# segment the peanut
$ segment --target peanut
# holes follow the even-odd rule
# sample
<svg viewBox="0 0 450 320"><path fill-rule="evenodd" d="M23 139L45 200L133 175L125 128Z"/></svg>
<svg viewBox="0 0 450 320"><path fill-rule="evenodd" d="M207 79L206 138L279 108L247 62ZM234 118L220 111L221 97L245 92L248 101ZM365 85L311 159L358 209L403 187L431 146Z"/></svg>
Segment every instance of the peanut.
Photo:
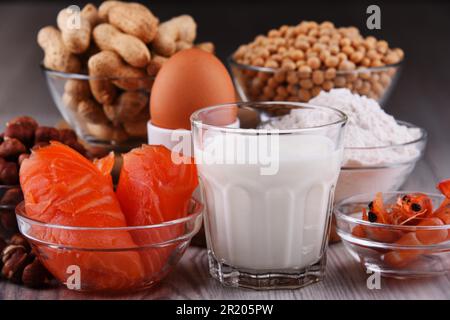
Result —
<svg viewBox="0 0 450 320"><path fill-rule="evenodd" d="M73 11L70 6L60 11L57 17L57 24L59 29L61 30L62 38L64 45L69 51L73 53L78 54L85 52L88 48L90 43L91 31L91 26L90 21L86 19L84 15L80 14L79 15L78 19L73 18L75 17L73 16L79 13ZM77 20L78 20L79 25L75 25L73 20Z"/></svg>
<svg viewBox="0 0 450 320"><path fill-rule="evenodd" d="M177 47L177 42L182 42L193 43L196 37L196 24L194 20L191 16L187 15L183 15L171 19L165 22L160 24L158 31L155 38L152 43L152 46L156 53L163 56L169 56L173 55L176 51Z"/></svg>
<svg viewBox="0 0 450 320"><path fill-rule="evenodd" d="M153 55L152 59L146 68L148 75L152 76L156 76L159 71L163 65L168 59L168 58L161 56L157 55Z"/></svg>
<svg viewBox="0 0 450 320"><path fill-rule="evenodd" d="M103 107L104 112L109 120L115 124L136 121L139 115L142 111L147 109L148 105L148 96L142 92L132 91L126 91L119 96L113 104L109 105L105 104Z"/></svg>
<svg viewBox="0 0 450 320"><path fill-rule="evenodd" d="M142 118L144 119L140 119L136 121L127 122L123 123L124 129L130 137L139 138L145 138L147 135L147 121L145 117Z"/></svg>
<svg viewBox="0 0 450 320"><path fill-rule="evenodd" d="M195 47L210 53L214 54L215 52L215 47L213 43L211 42L204 42L202 43L198 43Z"/></svg>
<svg viewBox="0 0 450 320"><path fill-rule="evenodd" d="M122 142L128 139L128 135L123 128L119 127L113 127L108 124L100 123L86 123L87 129L91 135L101 140L110 141L114 141L112 142L118 143Z"/></svg>
<svg viewBox="0 0 450 320"><path fill-rule="evenodd" d="M49 69L57 71L73 73L77 73L81 70L81 66L80 62L77 57L70 52L65 46L60 31L54 27L48 26L43 28L39 31L37 39L38 43L45 53L43 65Z"/></svg>
<svg viewBox="0 0 450 320"><path fill-rule="evenodd" d="M111 81L118 87L125 90L136 90L144 88L146 89L150 87L149 76L142 70L125 64L115 52L105 50L91 57L88 62L89 74L96 77L106 77L117 78ZM100 81L103 83L110 82L107 80L91 80L90 83L93 83ZM92 84L91 85L92 94L97 98L96 88L93 88ZM107 99L109 101L107 102L96 100L103 104L111 104L113 100ZM116 94L109 94L113 92L107 92L109 98L114 96ZM111 89L110 87L105 89Z"/></svg>
<svg viewBox="0 0 450 320"><path fill-rule="evenodd" d="M84 121L94 123L106 123L109 121L108 120L103 112L102 108L97 102L92 99L88 99L80 102L78 106L78 114Z"/></svg>
<svg viewBox="0 0 450 320"><path fill-rule="evenodd" d="M95 5L89 3L85 5L81 11L81 16L89 22L91 26L91 29L101 22L98 12L98 10Z"/></svg>
<svg viewBox="0 0 450 320"><path fill-rule="evenodd" d="M126 33L135 36L145 43L149 43L156 37L158 26L159 21L146 6L138 3L124 3L118 3L110 8L108 12L108 19L109 23Z"/></svg>
<svg viewBox="0 0 450 320"><path fill-rule="evenodd" d="M101 50L108 50L113 51L120 55L126 62L135 67L145 67L150 61L150 52L145 43L136 37L121 32L116 28L109 24L103 23L94 28L93 34L94 41Z"/></svg>

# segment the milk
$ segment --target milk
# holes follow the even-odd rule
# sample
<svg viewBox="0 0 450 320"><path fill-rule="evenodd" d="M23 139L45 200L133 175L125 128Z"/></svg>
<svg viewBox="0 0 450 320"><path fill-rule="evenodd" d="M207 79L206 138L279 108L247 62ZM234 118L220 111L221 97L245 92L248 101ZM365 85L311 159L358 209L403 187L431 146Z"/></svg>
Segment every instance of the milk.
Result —
<svg viewBox="0 0 450 320"><path fill-rule="evenodd" d="M273 160L277 161L278 169L276 173L271 175L261 175L261 163L240 163L230 164L205 162L197 164L206 199L207 214L205 224L209 249L218 261L238 268L262 270L271 270L293 268L304 268L318 262L322 256L329 219L329 213L333 192L340 169L342 153L328 137L316 135L279 135L277 145L277 153ZM197 145L194 151L196 159L215 157L208 153L207 146L224 144L230 139L243 143L268 138L263 136L234 135L230 138L219 135L205 140L205 145L201 151ZM232 148L225 147L225 153L233 152Z"/></svg>

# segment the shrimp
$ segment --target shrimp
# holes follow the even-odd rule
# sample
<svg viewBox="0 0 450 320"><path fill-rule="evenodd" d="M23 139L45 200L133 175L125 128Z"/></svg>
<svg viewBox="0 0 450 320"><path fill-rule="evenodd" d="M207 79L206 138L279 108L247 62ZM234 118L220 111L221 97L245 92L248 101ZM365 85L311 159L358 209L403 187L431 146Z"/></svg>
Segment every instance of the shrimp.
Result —
<svg viewBox="0 0 450 320"><path fill-rule="evenodd" d="M406 233L398 241L394 242L400 246L422 246L436 244L440 243L446 240L448 236L448 232L444 229L430 230L422 230L418 229L418 230ZM413 249L397 249L386 253L383 257L384 261L391 266L399 268L404 267L418 259L423 252L421 250ZM431 218L426 218L417 224L417 226L440 226L444 225L443 221L436 217Z"/></svg>
<svg viewBox="0 0 450 320"><path fill-rule="evenodd" d="M450 179L439 183L437 187L445 197L445 199L438 208L434 211L432 201L426 194L420 193L407 194L398 198L394 205L386 206L383 202L382 193L377 193L374 200L368 204L369 212L364 208L362 211L362 220L378 224L371 225L358 225L352 230L353 236L368 238L375 241L387 243L393 243L403 247L400 249L395 249L383 254L382 257L386 264L396 268L402 268L413 262L421 256L425 251L415 248L410 250L408 247L417 247L438 244L442 242L450 240L450 231L446 228L428 229L419 227L439 226L450 225ZM392 228L381 226L379 224L412 226L410 231L406 232Z"/></svg>
<svg viewBox="0 0 450 320"><path fill-rule="evenodd" d="M391 216L395 224L402 225L415 225L418 218L426 218L430 217L433 213L433 208L432 203L430 199L427 195L420 193L416 193L412 194L409 194L397 199L397 204L393 207Z"/></svg>

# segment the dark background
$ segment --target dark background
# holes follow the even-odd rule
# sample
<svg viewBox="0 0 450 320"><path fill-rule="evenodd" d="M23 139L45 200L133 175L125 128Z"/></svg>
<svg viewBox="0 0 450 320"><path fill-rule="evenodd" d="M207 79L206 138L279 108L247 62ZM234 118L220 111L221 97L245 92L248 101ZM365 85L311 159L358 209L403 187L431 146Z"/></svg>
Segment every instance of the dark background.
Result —
<svg viewBox="0 0 450 320"><path fill-rule="evenodd" d="M162 21L180 14L191 14L198 23L198 41L211 41L216 44L218 56L224 61L239 45L250 41L257 35L285 24L298 24L301 20L332 21L338 26L356 25L365 35L373 34L378 38L387 40L391 46L404 48L406 58L402 74L390 98L384 108L397 118L426 128L430 134L427 156L436 178L450 175L450 2L440 1L375 1L285 1L281 0L263 1L156 1L144 1ZM39 67L43 55L36 42L36 35L40 27L55 23L57 11L71 4L84 5L86 1L18 1L0 2L0 130L9 117L21 114L31 114L43 123L52 125L60 119L59 113L54 106ZM371 3L381 6L381 30L371 31L366 29L366 9Z"/></svg>

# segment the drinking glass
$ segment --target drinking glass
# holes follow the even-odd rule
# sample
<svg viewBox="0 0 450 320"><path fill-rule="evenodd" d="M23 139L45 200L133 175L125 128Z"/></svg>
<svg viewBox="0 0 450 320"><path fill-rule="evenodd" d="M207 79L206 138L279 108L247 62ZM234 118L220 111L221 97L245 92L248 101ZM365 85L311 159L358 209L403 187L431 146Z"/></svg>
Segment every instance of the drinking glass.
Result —
<svg viewBox="0 0 450 320"><path fill-rule="evenodd" d="M224 285L257 289L299 288L322 279L324 275L328 234L330 225L334 191L342 160L343 148L343 133L347 118L342 112L332 108L293 102L243 102L209 107L197 111L191 117L193 136L194 157L198 168L203 201L206 205L205 227L210 274ZM215 125L222 116L236 113L239 125L233 128ZM289 118L295 114L296 122Z"/></svg>

